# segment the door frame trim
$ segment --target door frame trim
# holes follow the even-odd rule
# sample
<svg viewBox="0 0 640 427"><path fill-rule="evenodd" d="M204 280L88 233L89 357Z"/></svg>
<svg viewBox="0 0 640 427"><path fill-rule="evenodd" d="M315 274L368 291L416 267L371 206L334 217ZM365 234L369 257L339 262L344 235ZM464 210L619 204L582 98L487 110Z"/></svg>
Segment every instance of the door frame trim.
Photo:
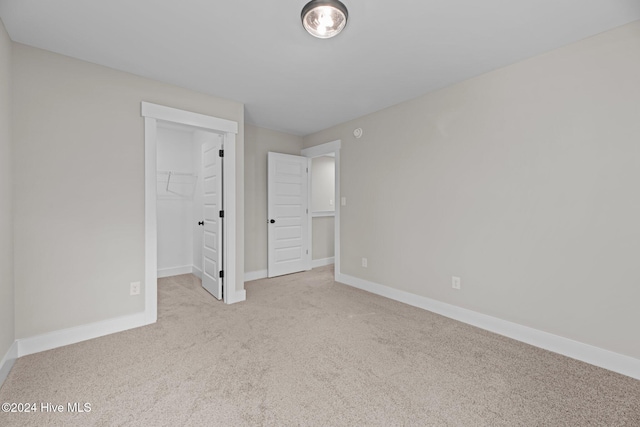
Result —
<svg viewBox="0 0 640 427"><path fill-rule="evenodd" d="M330 154L334 154L335 158L335 194L334 198L335 202L334 237L334 279L341 273L340 240L340 218L341 204L340 181L340 160L341 140L336 140L301 150L301 155L310 159L316 157L324 156ZM309 225L308 229L309 237L310 256L312 259L312 249L313 245L312 238L312 213L310 208L308 217ZM311 206L311 189L309 183L309 206ZM309 173L309 180L312 174Z"/></svg>
<svg viewBox="0 0 640 427"><path fill-rule="evenodd" d="M228 304L243 301L246 297L244 290L237 291L236 280L236 155L236 136L239 127L237 122L142 101L141 106L141 115L144 119L145 159L145 282L144 286L145 298L145 318L149 323L157 322L157 184L156 180L157 170L157 126L159 121L176 123L215 132L222 135L225 154L225 166L223 170L223 203L226 215L223 224L223 237L225 242L223 268L225 272L225 283L224 302Z"/></svg>

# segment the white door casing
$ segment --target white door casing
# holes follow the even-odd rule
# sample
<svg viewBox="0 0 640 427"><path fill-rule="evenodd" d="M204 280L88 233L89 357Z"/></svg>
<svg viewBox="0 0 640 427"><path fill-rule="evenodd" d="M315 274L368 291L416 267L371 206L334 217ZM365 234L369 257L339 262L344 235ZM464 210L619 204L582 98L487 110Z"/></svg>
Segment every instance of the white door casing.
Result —
<svg viewBox="0 0 640 427"><path fill-rule="evenodd" d="M269 152L268 159L268 278L311 269L308 233L309 228L308 211L308 176L309 160L305 157Z"/></svg>
<svg viewBox="0 0 640 427"><path fill-rule="evenodd" d="M223 168L222 163L223 158L219 154L222 147L221 141L208 141L202 144L203 210L203 252L202 275L202 286L218 300L223 299L223 278L221 274L223 263L223 229L222 225L223 219L221 214L223 210L222 175Z"/></svg>

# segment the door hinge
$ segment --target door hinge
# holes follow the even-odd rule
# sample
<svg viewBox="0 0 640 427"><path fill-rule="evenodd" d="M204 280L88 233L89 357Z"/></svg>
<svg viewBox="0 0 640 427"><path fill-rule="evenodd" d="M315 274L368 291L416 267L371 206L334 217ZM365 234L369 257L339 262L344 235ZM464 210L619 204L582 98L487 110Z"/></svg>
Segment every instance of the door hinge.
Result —
<svg viewBox="0 0 640 427"><path fill-rule="evenodd" d="M219 216L220 218L224 218L224 210L220 210L222 211L219 211Z"/></svg>
<svg viewBox="0 0 640 427"><path fill-rule="evenodd" d="M309 171L308 166L306 169L307 174Z"/></svg>
<svg viewBox="0 0 640 427"><path fill-rule="evenodd" d="M307 215L309 213L307 208L306 211Z"/></svg>
<svg viewBox="0 0 640 427"><path fill-rule="evenodd" d="M307 249L306 252L307 256L309 252Z"/></svg>
<svg viewBox="0 0 640 427"><path fill-rule="evenodd" d="M224 157L224 150L220 149L222 150L219 150L219 157Z"/></svg>
<svg viewBox="0 0 640 427"><path fill-rule="evenodd" d="M220 278L224 278L224 272L223 270L219 272L219 276Z"/></svg>

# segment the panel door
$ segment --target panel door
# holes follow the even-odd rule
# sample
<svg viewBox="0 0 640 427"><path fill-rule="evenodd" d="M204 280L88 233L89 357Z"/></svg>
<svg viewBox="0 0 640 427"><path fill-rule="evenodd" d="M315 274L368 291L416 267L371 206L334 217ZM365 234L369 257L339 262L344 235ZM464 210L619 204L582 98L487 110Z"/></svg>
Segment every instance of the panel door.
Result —
<svg viewBox="0 0 640 427"><path fill-rule="evenodd" d="M223 266L223 233L221 212L223 208L222 203L222 158L219 154L223 144L219 141L209 141L202 144L203 205L203 222L204 230L203 243L202 286L218 300L223 299L223 280L221 273Z"/></svg>
<svg viewBox="0 0 640 427"><path fill-rule="evenodd" d="M272 277L311 269L308 243L308 158L299 156L268 152L268 276Z"/></svg>

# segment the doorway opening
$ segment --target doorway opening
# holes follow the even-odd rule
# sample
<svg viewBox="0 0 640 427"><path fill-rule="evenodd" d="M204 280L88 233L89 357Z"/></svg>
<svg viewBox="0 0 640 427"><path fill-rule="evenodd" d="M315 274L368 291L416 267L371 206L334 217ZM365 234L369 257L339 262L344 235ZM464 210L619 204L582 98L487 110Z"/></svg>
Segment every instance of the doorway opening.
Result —
<svg viewBox="0 0 640 427"><path fill-rule="evenodd" d="M309 228L308 235L311 258L311 267L317 267L334 263L334 277L338 277L340 273L340 210L342 199L340 192L340 157L341 139L331 142L301 150L301 155L310 159L309 189L309 204L310 208L308 215ZM333 170L333 192L327 192L326 183L330 181L326 175L328 170ZM317 174L325 175L322 179L324 183L313 182L314 162ZM331 231L333 227L333 254L326 248L331 239L326 234Z"/></svg>
<svg viewBox="0 0 640 427"><path fill-rule="evenodd" d="M310 245L311 253L311 268L334 264L335 238L334 234L335 222L335 158L332 154L309 159L310 188L310 212L311 216L310 223L312 240Z"/></svg>
<svg viewBox="0 0 640 427"><path fill-rule="evenodd" d="M145 282L144 286L145 300L145 316L148 323L157 321L157 275L170 274L180 268L187 269L187 264L179 265L188 260L188 238L181 243L187 250L181 252L171 263L179 263L173 266L164 265L159 273L158 244L158 196L188 199L197 197L198 172L194 171L195 167L187 168L189 155L178 156L182 160L167 160L171 155L165 157L167 169L159 169L158 144L164 133L171 131L192 135L192 144L205 145L204 139L217 140L224 150L225 166L221 172L222 205L224 206L224 221L221 228L221 236L224 244L221 248L221 260L225 289L223 300L228 304L246 300L245 290L236 290L236 213L235 204L236 186L235 171L237 122L227 120L150 103L141 102L141 114L145 120ZM193 272L203 274L195 260L198 252L194 249L191 253ZM184 229L188 230L189 209L182 205L183 212L178 220L185 219ZM183 166L190 171L171 170L171 161L175 161L178 170ZM192 200L192 219L198 215L198 210ZM195 237L197 233L193 233L192 250L197 242ZM171 215L169 210L160 214ZM167 258L162 258L161 263L167 262ZM161 255L165 257L170 251Z"/></svg>
<svg viewBox="0 0 640 427"><path fill-rule="evenodd" d="M223 299L222 256L222 224L224 220L222 202L222 158L223 134L163 121L157 121L157 204L158 278L168 277L183 274L193 274L202 280L202 286L218 300Z"/></svg>

